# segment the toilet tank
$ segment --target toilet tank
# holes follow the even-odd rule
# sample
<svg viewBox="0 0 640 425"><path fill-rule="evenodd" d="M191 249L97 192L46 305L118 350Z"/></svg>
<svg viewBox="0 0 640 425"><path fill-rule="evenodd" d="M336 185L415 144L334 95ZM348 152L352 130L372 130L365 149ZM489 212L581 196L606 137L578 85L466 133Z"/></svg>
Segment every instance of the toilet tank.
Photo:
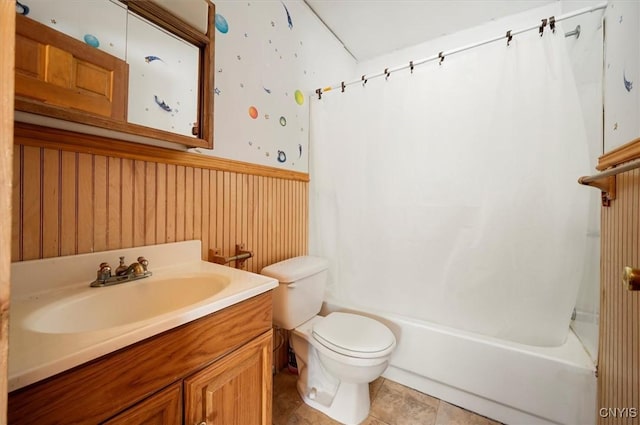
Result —
<svg viewBox="0 0 640 425"><path fill-rule="evenodd" d="M328 261L324 258L309 256L299 256L273 264L262 269L261 274L277 279L279 283L273 294L273 321L275 325L290 330L295 328L318 314L321 309L327 277Z"/></svg>

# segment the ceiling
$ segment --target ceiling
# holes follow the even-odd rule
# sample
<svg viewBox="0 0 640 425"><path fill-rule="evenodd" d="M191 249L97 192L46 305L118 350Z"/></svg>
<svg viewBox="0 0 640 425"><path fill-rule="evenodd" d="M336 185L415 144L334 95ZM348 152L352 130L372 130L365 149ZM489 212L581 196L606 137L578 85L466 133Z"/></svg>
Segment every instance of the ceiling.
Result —
<svg viewBox="0 0 640 425"><path fill-rule="evenodd" d="M552 3L556 0L329 0L303 0L334 34L357 61L367 60L400 49L418 44L444 35L453 33L485 23L492 20Z"/></svg>

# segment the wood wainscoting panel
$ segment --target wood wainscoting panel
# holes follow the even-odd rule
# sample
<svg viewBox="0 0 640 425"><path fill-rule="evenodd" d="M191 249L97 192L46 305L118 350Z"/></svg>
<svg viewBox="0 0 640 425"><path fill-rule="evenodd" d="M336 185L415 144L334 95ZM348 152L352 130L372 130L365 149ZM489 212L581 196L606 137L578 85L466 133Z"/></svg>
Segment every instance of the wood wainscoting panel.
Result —
<svg viewBox="0 0 640 425"><path fill-rule="evenodd" d="M242 244L255 255L244 266L248 271L259 272L265 266L287 258L307 254L308 181L248 174L242 171L218 170L162 160L132 158L118 154L90 153L54 147L33 146L33 131L27 141L17 132L15 141L13 213L12 262L195 239L203 240L202 259L207 259L209 249L220 249L225 256L234 255L236 244ZM52 135L45 130L42 137L48 140Z"/></svg>
<svg viewBox="0 0 640 425"><path fill-rule="evenodd" d="M598 366L598 421L599 425L614 424L640 424L640 291L630 291L622 284L622 275L625 265L640 269L640 168L617 175L617 197L610 206L601 208L601 293L599 355Z"/></svg>

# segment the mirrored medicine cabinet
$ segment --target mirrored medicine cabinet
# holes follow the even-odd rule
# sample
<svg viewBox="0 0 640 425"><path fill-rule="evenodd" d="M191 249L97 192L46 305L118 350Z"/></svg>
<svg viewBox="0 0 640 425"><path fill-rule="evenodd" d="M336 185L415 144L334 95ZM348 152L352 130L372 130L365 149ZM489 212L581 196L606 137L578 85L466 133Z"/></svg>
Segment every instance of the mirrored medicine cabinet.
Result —
<svg viewBox="0 0 640 425"><path fill-rule="evenodd" d="M16 82L15 109L26 114L15 113L18 121L23 115L39 124L37 117L47 117L45 121L77 123L89 128L98 128L189 147L213 148L214 26L215 6L207 0L98 0L89 1L41 0L20 0L16 5Z"/></svg>

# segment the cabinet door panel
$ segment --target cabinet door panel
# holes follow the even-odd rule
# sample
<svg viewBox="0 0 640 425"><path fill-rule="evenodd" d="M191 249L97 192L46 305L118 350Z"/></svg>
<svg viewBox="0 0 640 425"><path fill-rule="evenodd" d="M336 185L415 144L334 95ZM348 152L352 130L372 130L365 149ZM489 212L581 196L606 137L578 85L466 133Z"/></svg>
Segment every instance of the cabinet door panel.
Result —
<svg viewBox="0 0 640 425"><path fill-rule="evenodd" d="M67 108L124 121L126 117L126 108L128 67L125 62L82 43L28 18L16 16L16 69L15 92L16 96L41 102L45 104Z"/></svg>
<svg viewBox="0 0 640 425"><path fill-rule="evenodd" d="M105 425L173 425L182 423L181 401L182 389L181 381L150 397L103 423Z"/></svg>
<svg viewBox="0 0 640 425"><path fill-rule="evenodd" d="M267 425L271 423L272 377L271 373L272 331L270 330L210 366L184 380L185 398L185 412L186 424L229 425L237 425L256 424Z"/></svg>
<svg viewBox="0 0 640 425"><path fill-rule="evenodd" d="M67 35L83 43L91 42L92 46L121 59L125 60L126 38L126 18L127 12L126 5L118 1L80 1L58 0L26 0L21 2L28 6L29 10L26 16L52 29Z"/></svg>

